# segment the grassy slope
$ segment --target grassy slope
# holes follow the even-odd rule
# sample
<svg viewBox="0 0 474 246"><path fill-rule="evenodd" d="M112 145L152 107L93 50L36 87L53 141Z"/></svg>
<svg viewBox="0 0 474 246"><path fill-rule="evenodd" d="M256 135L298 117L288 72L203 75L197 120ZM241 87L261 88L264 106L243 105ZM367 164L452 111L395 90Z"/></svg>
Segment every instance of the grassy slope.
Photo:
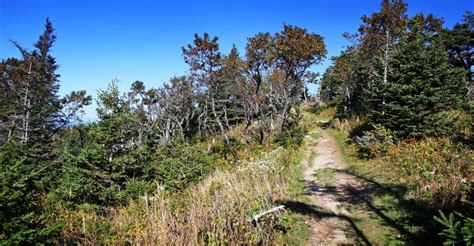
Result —
<svg viewBox="0 0 474 246"><path fill-rule="evenodd" d="M263 217L256 226L251 220L252 216L279 205L285 201L305 201L305 187L302 175L303 146L291 149L284 149L270 144L266 146L249 146L241 150L242 164L228 166L220 164L216 171L182 191L173 193L158 189L155 194L146 196L125 206L109 209L104 213L99 214L92 211L65 212L61 215L66 224L62 232L73 240L79 239L84 244L122 244L126 243L152 245L187 244L199 245L206 244L265 244L304 245L309 232L304 215L288 210Z"/></svg>
<svg viewBox="0 0 474 246"><path fill-rule="evenodd" d="M472 161L474 156L473 151L462 147L459 149L446 139L428 139L420 142L398 145L396 155L366 160L357 159L355 146L350 144L347 132L330 128L325 131L336 139L349 172L365 180L370 185L372 205L379 210L379 217L369 217L365 215L355 215L364 218L357 223L367 232L370 239L383 244L439 244L442 239L437 235L437 226L432 216L437 214L437 209L450 205L449 203L455 201L456 194L469 194L469 184L463 186L461 179L473 180L473 168ZM386 225L396 229L395 233L387 234ZM433 175L432 170L437 170Z"/></svg>

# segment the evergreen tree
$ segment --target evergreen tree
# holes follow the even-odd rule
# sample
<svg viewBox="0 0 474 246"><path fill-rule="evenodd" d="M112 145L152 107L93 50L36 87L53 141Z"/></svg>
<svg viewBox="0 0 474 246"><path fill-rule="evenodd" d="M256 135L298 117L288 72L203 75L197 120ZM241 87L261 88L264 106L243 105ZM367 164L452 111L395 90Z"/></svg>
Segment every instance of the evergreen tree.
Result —
<svg viewBox="0 0 474 246"><path fill-rule="evenodd" d="M239 123L243 120L244 116L244 112L241 107L241 102L242 98L239 92L239 87L244 79L243 73L243 62L239 55L237 48L234 44L228 56L224 56L223 66L220 72L220 78L222 82L220 86L220 92L218 102L220 110L225 116L224 118L227 128L229 128Z"/></svg>
<svg viewBox="0 0 474 246"><path fill-rule="evenodd" d="M362 92L366 85L365 78L366 80L365 72L358 59L359 59L356 48L354 47L350 47L338 56L332 58L333 64L325 72L321 82L320 95L323 102L337 101L340 107L339 114L341 116L348 117L363 113L362 96Z"/></svg>
<svg viewBox="0 0 474 246"><path fill-rule="evenodd" d="M464 16L463 23L457 23L451 30L447 29L444 29L441 34L445 43L447 51L451 58L452 63L456 66L463 68L466 72L468 95L471 99L474 97L474 90L472 66L474 65L474 15L471 11L467 11Z"/></svg>
<svg viewBox="0 0 474 246"><path fill-rule="evenodd" d="M146 144L138 145L140 124L135 124L137 120L132 113L131 102L126 95L122 95L118 88L118 81L113 80L106 91L99 91L97 103L98 104L97 113L99 118L98 122L87 127L81 132L82 127L77 129L79 136L72 135L64 144L60 159L64 166L59 185L55 192L57 197L72 204L78 205L84 203L101 204L101 205L118 203L119 196L118 192L124 188L129 178L142 176L144 168L142 165L150 162L150 155ZM68 141L81 142L82 148L71 148L72 143ZM135 83L131 93L137 93L139 84Z"/></svg>
<svg viewBox="0 0 474 246"><path fill-rule="evenodd" d="M44 205L48 193L57 182L56 175L61 170L61 166L55 159L54 147L56 143L56 138L64 127L73 121L78 119L83 107L90 103L91 98L87 96L84 91L74 92L61 99L58 94L59 84L57 70L58 66L54 58L50 53L56 38L51 22L47 19L44 32L34 45L35 49L30 52L14 41L15 46L19 49L22 55L22 60L8 59L1 64L0 68L2 96L0 110L0 139L2 144L0 148L0 210L5 211L1 216L1 225L0 240L15 244L42 241L46 242L57 230L59 226L49 221L54 221Z"/></svg>
<svg viewBox="0 0 474 246"><path fill-rule="evenodd" d="M439 113L453 108L457 108L462 105L465 92L465 79L463 71L450 64L448 55L439 41L427 45L425 40L402 43L391 59L392 66L388 74L388 83L384 83L383 74L374 72L371 77L371 89L365 91L367 103L369 107L368 119L371 124L379 124L393 131L399 138L418 138L445 134L438 129L444 117ZM383 71L383 64L378 63L376 71ZM385 99L385 107L383 105Z"/></svg>

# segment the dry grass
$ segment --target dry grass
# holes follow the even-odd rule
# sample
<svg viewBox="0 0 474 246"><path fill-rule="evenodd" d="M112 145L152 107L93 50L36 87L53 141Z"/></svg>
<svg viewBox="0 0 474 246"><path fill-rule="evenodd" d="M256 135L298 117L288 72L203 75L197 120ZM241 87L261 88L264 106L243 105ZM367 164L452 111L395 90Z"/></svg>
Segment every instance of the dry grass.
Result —
<svg viewBox="0 0 474 246"><path fill-rule="evenodd" d="M108 210L105 214L77 212L73 214L64 214L65 218L69 215L69 221L76 221L64 229L68 234L81 239L82 243L89 244L178 245L229 244L267 244L279 236L279 229L281 220L284 214L272 214L264 218L256 225L252 224L250 219L253 215L276 206L276 201L290 199L291 193L289 186L294 177L290 174L295 171L295 153L279 148L257 159L246 161L240 165L227 170L219 170L198 183L177 194L169 194L164 191L159 191L153 196L145 196L138 201L132 201L127 206Z"/></svg>
<svg viewBox="0 0 474 246"><path fill-rule="evenodd" d="M353 132L353 130L363 125L365 122L358 117L350 119L342 119L342 120L337 118L332 120L331 123L331 127L332 127L340 131L349 133L352 132Z"/></svg>
<svg viewBox="0 0 474 246"><path fill-rule="evenodd" d="M378 165L384 166L384 170L390 170L390 173L397 174L392 177L397 177L396 183L400 183L408 185L410 189L407 195L412 198L425 201L433 207L451 207L462 198L468 198L463 196L469 194L471 188L470 186L474 181L474 151L454 143L450 140L446 138L434 139L429 138L418 142L408 142L399 144L391 156L373 161Z"/></svg>

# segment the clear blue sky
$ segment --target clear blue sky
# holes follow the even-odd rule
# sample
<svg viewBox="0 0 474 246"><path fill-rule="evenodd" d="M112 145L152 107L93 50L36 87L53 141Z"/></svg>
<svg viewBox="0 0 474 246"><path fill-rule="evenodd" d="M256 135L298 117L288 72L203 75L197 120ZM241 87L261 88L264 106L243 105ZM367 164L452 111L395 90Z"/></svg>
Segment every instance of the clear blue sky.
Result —
<svg viewBox="0 0 474 246"><path fill-rule="evenodd" d="M206 32L219 37L222 51L227 53L234 42L242 53L247 38L259 32L279 32L284 23L300 26L325 37L329 57L339 54L343 46L348 45L341 33L347 32L354 33L361 22L360 17L378 10L380 4L378 0L327 0L323 1L281 0L277 1L249 0L212 1L208 0L193 1L95 0L0 0L0 59L11 57L19 57L19 53L8 40L13 39L30 49L43 30L45 18L50 17L58 37L53 53L61 67L58 72L61 76L61 95L73 90L84 89L95 97L97 89L106 87L112 78L119 78L121 89L126 90L134 80L143 80L148 87L158 87L172 76L184 74L187 69L181 55L181 47L193 41L193 34ZM464 11L474 9L474 0L419 0L409 2L409 16L419 12L432 14L445 19L445 26L450 27L461 19ZM87 109L85 120L95 119L95 109L93 105ZM322 72L331 63L327 59L323 65L315 67L314 70Z"/></svg>

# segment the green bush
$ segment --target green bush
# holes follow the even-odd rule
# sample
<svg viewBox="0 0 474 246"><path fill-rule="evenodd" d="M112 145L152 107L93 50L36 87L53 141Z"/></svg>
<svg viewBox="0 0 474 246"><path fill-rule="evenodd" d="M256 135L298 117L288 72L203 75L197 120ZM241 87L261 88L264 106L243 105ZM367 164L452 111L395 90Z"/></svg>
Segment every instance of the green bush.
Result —
<svg viewBox="0 0 474 246"><path fill-rule="evenodd" d="M305 134L304 130L295 123L289 123L287 129L284 130L280 133L275 135L274 140L275 143L279 145L284 147L299 146L302 144L304 138L304 134Z"/></svg>
<svg viewBox="0 0 474 246"><path fill-rule="evenodd" d="M139 178L132 178L125 183L125 188L119 192L118 197L119 199L125 203L127 201L132 200L144 195L145 194L151 194L156 191L157 191L157 185L155 182L149 181L144 180Z"/></svg>
<svg viewBox="0 0 474 246"><path fill-rule="evenodd" d="M448 217L441 211L439 211L439 217L435 216L434 219L445 228L438 234L445 239L444 245L455 245L459 244L472 245L474 244L474 219L472 218L472 214L474 207L474 202L465 201L470 207L470 217L461 213L457 212L450 213Z"/></svg>
<svg viewBox="0 0 474 246"><path fill-rule="evenodd" d="M329 108L334 107L340 104L340 102L334 100L326 103L316 103L310 108L309 112L315 114L319 114L325 110L325 109Z"/></svg>
<svg viewBox="0 0 474 246"><path fill-rule="evenodd" d="M356 141L358 148L358 154L360 158L372 158L385 156L394 146L393 137L393 133L389 130L381 126L374 126L374 129L370 131L364 131L361 137L356 136Z"/></svg>
<svg viewBox="0 0 474 246"><path fill-rule="evenodd" d="M395 136L400 139L406 139L445 136L450 119L445 118L444 112L455 109L460 109L466 100L465 79L465 71L450 64L448 55L440 43L435 42L427 46L425 42L417 41L402 44L391 58L390 67L386 83L381 73L375 73L370 77L371 89L364 92L365 101L368 108L367 120L371 124L381 124L386 128L392 130ZM382 63L374 63L377 70L383 68Z"/></svg>
<svg viewBox="0 0 474 246"><path fill-rule="evenodd" d="M23 147L14 141L10 141L0 147L0 244L8 245L31 244L38 242L51 242L52 238L57 234L61 224L56 223L50 224L45 216L44 211L42 198L45 191L42 189L46 186L43 182L44 174L47 173L50 163L38 161L29 158Z"/></svg>
<svg viewBox="0 0 474 246"><path fill-rule="evenodd" d="M395 179L403 180L403 183L408 186L410 197L427 204L427 206L435 210L442 209L450 210L460 206L460 200L469 200L472 190L470 181L474 179L474 154L472 150L447 138L429 138L421 141L402 142L398 144L390 156L376 160L378 165L382 165L385 169L393 174Z"/></svg>
<svg viewBox="0 0 474 246"><path fill-rule="evenodd" d="M229 148L230 147L227 147L224 141L220 141L220 142L216 144L211 147L211 153L218 154L226 159L228 158L228 156L232 154ZM240 150L243 146L237 137L229 136L229 144L235 151Z"/></svg>
<svg viewBox="0 0 474 246"><path fill-rule="evenodd" d="M164 185L166 189L170 189L172 190L185 188L189 183L197 181L213 170L213 157L211 157L196 146L186 145L179 145L161 150L153 164L156 171L156 179Z"/></svg>

